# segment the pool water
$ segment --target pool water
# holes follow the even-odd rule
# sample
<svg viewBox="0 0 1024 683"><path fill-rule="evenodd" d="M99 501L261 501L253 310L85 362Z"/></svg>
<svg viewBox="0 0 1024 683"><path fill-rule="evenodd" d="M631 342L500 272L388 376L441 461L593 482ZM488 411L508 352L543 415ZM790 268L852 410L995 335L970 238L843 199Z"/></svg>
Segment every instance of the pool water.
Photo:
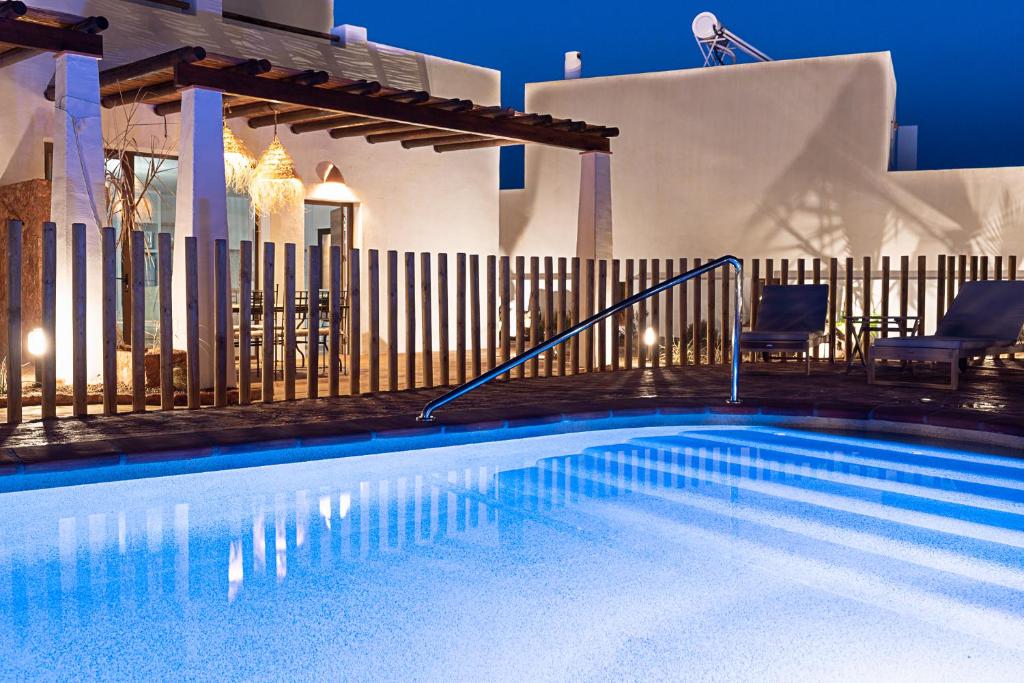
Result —
<svg viewBox="0 0 1024 683"><path fill-rule="evenodd" d="M1024 459L769 427L660 426L575 433L234 470L0 493L0 679L7 680L745 680L1020 680L1024 669Z"/></svg>

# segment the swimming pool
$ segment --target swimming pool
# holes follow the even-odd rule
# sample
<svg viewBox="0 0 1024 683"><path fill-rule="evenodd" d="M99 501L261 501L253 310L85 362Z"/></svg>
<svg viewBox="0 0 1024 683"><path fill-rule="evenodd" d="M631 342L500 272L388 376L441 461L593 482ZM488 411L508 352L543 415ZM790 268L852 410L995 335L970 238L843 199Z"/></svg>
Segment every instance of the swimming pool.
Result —
<svg viewBox="0 0 1024 683"><path fill-rule="evenodd" d="M218 471L0 493L0 678L147 680L531 680L1019 680L1024 667L1024 459L768 426L667 425L600 430Z"/></svg>

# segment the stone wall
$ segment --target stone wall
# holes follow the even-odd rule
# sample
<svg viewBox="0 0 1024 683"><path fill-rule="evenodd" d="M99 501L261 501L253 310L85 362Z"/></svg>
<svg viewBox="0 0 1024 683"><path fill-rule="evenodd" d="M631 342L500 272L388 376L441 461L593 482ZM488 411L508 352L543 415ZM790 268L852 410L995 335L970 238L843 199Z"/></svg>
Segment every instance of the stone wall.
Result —
<svg viewBox="0 0 1024 683"><path fill-rule="evenodd" d="M7 255L8 233L8 219L20 220L23 225L22 269L22 284L23 330L25 334L40 324L41 298L40 284L41 240L42 223L49 220L51 185L48 180L36 179L0 186L0 267L0 358L7 358L7 294L8 260Z"/></svg>

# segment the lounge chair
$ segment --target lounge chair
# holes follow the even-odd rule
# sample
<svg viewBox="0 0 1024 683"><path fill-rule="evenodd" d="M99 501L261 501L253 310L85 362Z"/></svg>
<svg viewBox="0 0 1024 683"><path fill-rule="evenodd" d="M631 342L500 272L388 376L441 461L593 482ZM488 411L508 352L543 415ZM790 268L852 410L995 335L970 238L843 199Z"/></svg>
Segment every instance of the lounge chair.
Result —
<svg viewBox="0 0 1024 683"><path fill-rule="evenodd" d="M1024 323L1024 281L983 281L965 283L940 322L934 335L875 339L870 349L867 361L869 384L910 384L906 381L879 380L876 376L876 360L920 361L948 363L950 367L950 383L926 382L912 382L916 385L956 390L959 385L959 376L967 367L969 359L1024 350L1018 343Z"/></svg>
<svg viewBox="0 0 1024 683"><path fill-rule="evenodd" d="M757 319L753 329L740 335L740 352L794 352L805 354L806 374L810 375L810 352L824 335L829 290L827 285L770 285L763 288Z"/></svg>

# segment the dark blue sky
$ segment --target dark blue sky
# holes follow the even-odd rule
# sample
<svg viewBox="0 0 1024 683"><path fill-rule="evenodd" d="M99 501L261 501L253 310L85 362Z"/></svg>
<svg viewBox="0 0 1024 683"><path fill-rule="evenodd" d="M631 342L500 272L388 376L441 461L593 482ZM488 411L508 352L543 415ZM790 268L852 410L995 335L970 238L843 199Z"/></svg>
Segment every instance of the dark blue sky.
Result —
<svg viewBox="0 0 1024 683"><path fill-rule="evenodd" d="M573 48L584 52L584 74L592 76L697 67L702 62L690 29L691 19L701 10L711 10L732 30L776 59L886 50L892 51L897 80L897 116L900 123L919 125L919 168L939 168L1024 165L1024 2L1020 0L989 0L982 2L939 0L858 0L813 2L806 0L724 0L667 2L591 0L584 2L434 2L395 0L373 3L336 1L336 22L367 26L371 40L502 70L503 104L522 107L523 83L561 78L563 53ZM503 149L502 187L518 186L522 174L521 148Z"/></svg>

